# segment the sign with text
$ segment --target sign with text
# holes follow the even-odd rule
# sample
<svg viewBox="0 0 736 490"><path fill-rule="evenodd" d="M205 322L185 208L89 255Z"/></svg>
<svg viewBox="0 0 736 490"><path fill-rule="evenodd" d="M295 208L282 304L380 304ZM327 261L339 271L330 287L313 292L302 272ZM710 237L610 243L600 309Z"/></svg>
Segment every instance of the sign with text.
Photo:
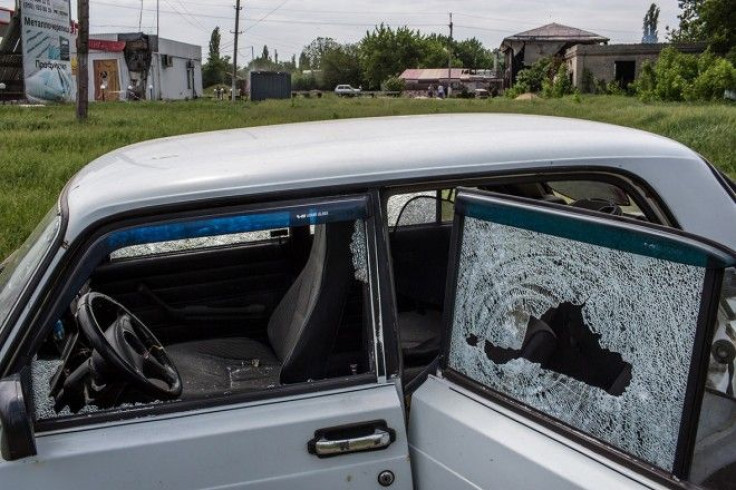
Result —
<svg viewBox="0 0 736 490"><path fill-rule="evenodd" d="M29 100L39 102L55 101L56 102L76 100L76 84L72 74L71 59L71 51L75 38L71 28L70 0L21 0L21 20L24 74L26 95Z"/></svg>

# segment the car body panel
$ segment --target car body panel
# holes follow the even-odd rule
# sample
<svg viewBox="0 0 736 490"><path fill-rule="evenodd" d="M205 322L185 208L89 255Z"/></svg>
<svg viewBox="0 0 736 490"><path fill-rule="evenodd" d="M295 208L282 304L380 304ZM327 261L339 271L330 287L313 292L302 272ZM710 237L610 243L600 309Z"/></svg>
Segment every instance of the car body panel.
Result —
<svg viewBox="0 0 736 490"><path fill-rule="evenodd" d="M392 488L411 489L412 485L403 415L396 389L391 384L371 388L281 399L250 405L180 413L170 416L137 419L124 423L112 423L44 434L37 438L38 456L14 462L0 461L0 480L6 488L52 488L59 489L100 488L103 481L106 489L155 488L186 489L213 488L239 488L268 489L293 488L316 489L346 487L360 489L376 488L378 473L388 470L394 473L396 480ZM308 453L307 443L318 429L371 420L385 420L388 426L396 430L396 441L383 451L349 454L335 458L321 459Z"/></svg>
<svg viewBox="0 0 736 490"><path fill-rule="evenodd" d="M563 438L555 433L446 380L432 376L413 394L409 431L410 449L416 486L424 490L441 489L505 489L512 488L520 490L547 489L611 489L664 488L620 465L616 465L581 446Z"/></svg>

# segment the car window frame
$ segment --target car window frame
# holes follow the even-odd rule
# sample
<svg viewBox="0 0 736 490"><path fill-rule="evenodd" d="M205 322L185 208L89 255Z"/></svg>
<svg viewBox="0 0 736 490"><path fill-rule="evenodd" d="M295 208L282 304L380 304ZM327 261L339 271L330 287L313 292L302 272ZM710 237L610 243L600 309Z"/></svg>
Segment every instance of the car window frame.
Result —
<svg viewBox="0 0 736 490"><path fill-rule="evenodd" d="M383 186L381 190L381 205L387 217L388 199L395 195L432 191L439 192L464 186L475 187L490 184L542 183L547 181L576 180L602 182L617 186L626 192L650 222L676 229L682 228L665 202L653 188L639 176L619 168L615 169L604 167L578 166L573 168L556 168L530 169L520 173L511 171L488 175L459 178L444 178L430 179L420 182L412 182ZM442 221L441 208L441 197L438 193L438 211L436 222L413 226L447 225L453 221Z"/></svg>
<svg viewBox="0 0 736 490"><path fill-rule="evenodd" d="M708 305L701 304L687 383L686 403L683 410L675 458L675 465L672 473L657 467L538 410L528 406L503 393L492 389L454 370L447 365L451 344L450 327L454 313L458 268L457 260L461 243L454 235L461 232L460 222L464 218L455 213L449 261L439 366L443 377L490 402L507 409L529 421L535 423L619 464L662 484L674 488L692 488L692 482L687 482L697 435L699 414L705 389L710 355L710 344L717 322L717 311L724 271L707 270L703 290L711 299ZM588 210L564 205L486 191L500 199L532 206L555 209L567 214L587 216L599 221L617 221L670 234L697 241L736 257L736 252L711 240L688 233L676 228L654 223L635 220L631 218L607 215ZM466 189L473 192L477 189Z"/></svg>
<svg viewBox="0 0 736 490"><path fill-rule="evenodd" d="M112 219L79 238L75 244L74 251L67 258L67 266L59 274L49 294L54 300L47 302L30 325L40 325L44 327L29 329L11 364L10 371L21 372L26 370L33 356L52 329L55 318L61 314L81 286L79 277L88 278L92 272L107 255L100 242L117 231L153 224L259 212L264 213L282 210L291 207L308 207L344 200L363 200L366 215L364 219L366 232L370 296L369 301L371 324L367 325L368 343L374 346L371 356L371 368L369 372L351 376L281 386L266 390L217 396L204 399L152 404L120 409L116 408L88 414L80 414L44 420L34 420L34 430L40 434L58 431L73 430L102 423L126 421L132 419L190 412L194 410L215 408L230 409L246 403L337 390L353 389L360 386L379 384L385 377L385 361L379 357L383 350L374 347L385 340L378 336L382 331L377 327L383 306L378 289L378 265L376 243L372 238L377 228L373 198L369 192L358 192L348 194L332 195L326 194L322 197L296 197L284 200L263 198L246 204L217 207L209 206L161 211L144 216L134 213Z"/></svg>

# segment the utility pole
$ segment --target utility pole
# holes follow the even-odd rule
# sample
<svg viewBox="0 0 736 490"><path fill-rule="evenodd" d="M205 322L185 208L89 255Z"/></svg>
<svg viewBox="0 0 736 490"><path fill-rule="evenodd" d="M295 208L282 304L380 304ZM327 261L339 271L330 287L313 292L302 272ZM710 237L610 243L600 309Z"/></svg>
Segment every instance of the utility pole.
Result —
<svg viewBox="0 0 736 490"><path fill-rule="evenodd" d="M452 74L452 61L453 53L452 49L453 35L453 15L450 11L449 16L449 31L448 54L448 85L447 92L446 96L449 98L451 92Z"/></svg>
<svg viewBox="0 0 736 490"><path fill-rule="evenodd" d="M141 32L142 32L142 22L144 3L143 5L143 0L141 0L141 4L140 8L139 17L138 31Z"/></svg>
<svg viewBox="0 0 736 490"><path fill-rule="evenodd" d="M159 22L160 16L160 2L161 1L157 0L156 7L156 19L157 25L156 23L156 28L157 44L160 37L160 20Z"/></svg>
<svg viewBox="0 0 736 490"><path fill-rule="evenodd" d="M233 60L232 82L231 91L231 99L234 103L236 99L236 87L237 69L238 47L239 36L241 33L239 30L240 12L242 9L241 4L241 0L236 0L235 13L234 49Z"/></svg>
<svg viewBox="0 0 736 490"><path fill-rule="evenodd" d="M78 59L77 74L77 119L81 121L87 119L88 113L88 55L89 47L88 43L89 37L89 0L78 0L77 6L79 21L79 30L77 40L77 55Z"/></svg>

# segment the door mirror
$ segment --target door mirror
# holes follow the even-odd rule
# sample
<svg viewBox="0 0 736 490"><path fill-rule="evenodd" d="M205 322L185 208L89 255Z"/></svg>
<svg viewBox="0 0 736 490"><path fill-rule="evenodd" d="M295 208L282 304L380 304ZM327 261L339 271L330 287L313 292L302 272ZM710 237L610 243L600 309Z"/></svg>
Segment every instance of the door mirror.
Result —
<svg viewBox="0 0 736 490"><path fill-rule="evenodd" d="M0 381L0 454L5 461L13 461L37 454L33 426L21 380L20 375L15 374Z"/></svg>

